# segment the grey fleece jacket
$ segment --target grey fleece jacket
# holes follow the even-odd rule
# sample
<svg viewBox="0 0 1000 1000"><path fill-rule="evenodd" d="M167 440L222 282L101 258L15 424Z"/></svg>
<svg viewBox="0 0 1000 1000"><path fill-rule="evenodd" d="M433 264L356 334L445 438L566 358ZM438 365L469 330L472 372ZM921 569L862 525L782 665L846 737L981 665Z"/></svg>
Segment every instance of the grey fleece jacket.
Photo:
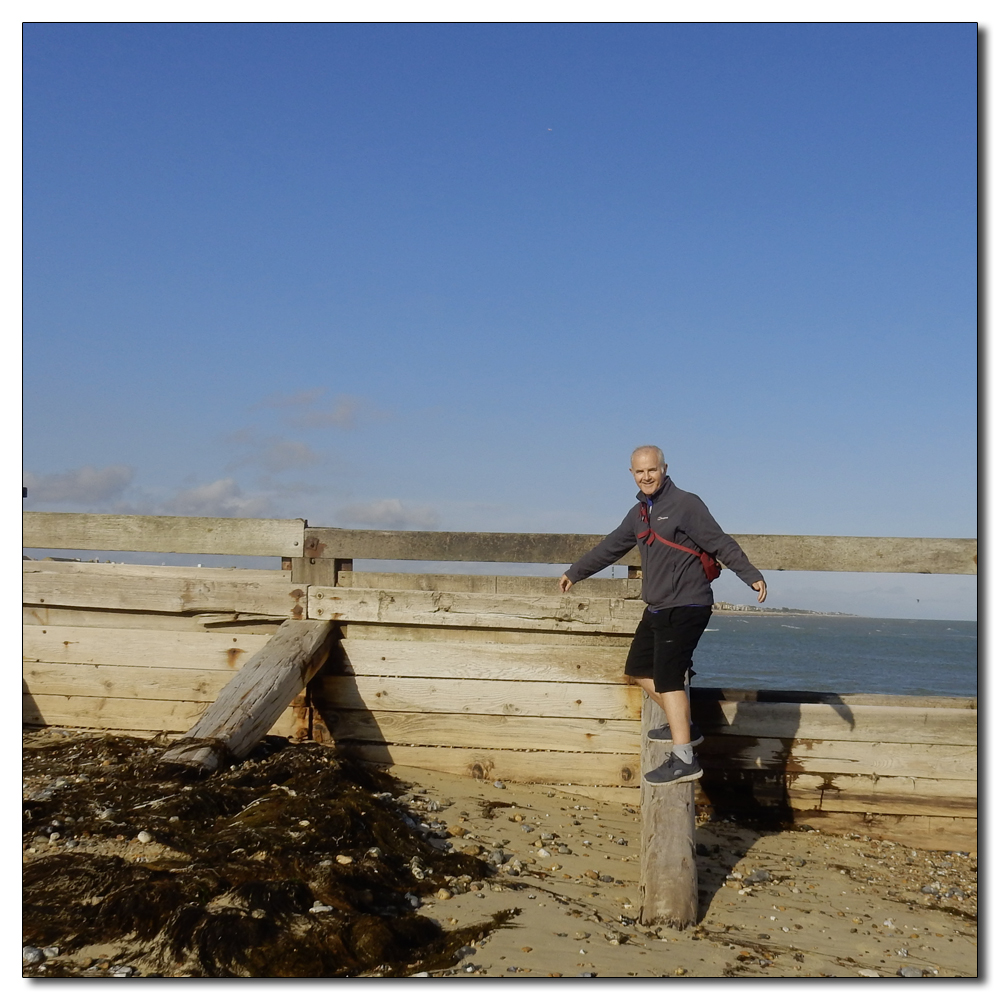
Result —
<svg viewBox="0 0 1000 1000"><path fill-rule="evenodd" d="M640 492L637 496L639 502L628 513L620 525L596 546L573 564L565 573L573 584L607 567L638 544L642 566L642 600L654 610L691 605L710 605L714 603L714 595L699 558L664 544L648 535L641 542L638 537L649 528L662 537L689 548L710 553L749 586L763 578L733 538L723 532L700 497L677 488L668 476L663 485L650 499ZM643 506L647 507L648 523L643 516Z"/></svg>

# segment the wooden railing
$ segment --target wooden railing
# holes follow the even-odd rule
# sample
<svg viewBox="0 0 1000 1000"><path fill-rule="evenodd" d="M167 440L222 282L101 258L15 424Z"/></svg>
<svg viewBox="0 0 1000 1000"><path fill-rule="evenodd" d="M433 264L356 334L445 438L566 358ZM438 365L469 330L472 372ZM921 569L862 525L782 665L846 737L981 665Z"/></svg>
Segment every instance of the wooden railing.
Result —
<svg viewBox="0 0 1000 1000"><path fill-rule="evenodd" d="M622 678L621 661L641 611L637 579L585 580L566 595L557 592L554 578L601 536L504 533L363 531L310 527L305 520L158 517L26 512L23 545L33 550L274 556L276 569L230 569L86 562L26 561L24 580L25 718L29 723L179 734L189 730L239 669L261 650L284 620L335 621L339 638L325 666L271 732L337 743L344 751L375 762L409 764L484 778L574 785L639 802L641 693ZM705 734L701 804L724 810L735 787L746 804L779 802L788 814L822 829L860 828L916 845L966 849L976 830L975 699L889 698L844 692L813 702L804 694L694 689L693 711ZM753 563L766 572L786 570L976 574L977 540L822 536L736 535ZM355 572L353 560L497 563L497 576ZM552 577L521 577L503 573L503 563L553 565ZM635 573L637 551L620 560Z"/></svg>
<svg viewBox="0 0 1000 1000"><path fill-rule="evenodd" d="M310 527L301 519L278 520L25 512L23 545L27 548L274 556L336 560L394 560L569 565L600 541L603 536L584 534L394 531ZM977 539L737 534L733 536L759 570L779 570L953 574L977 573ZM639 553L635 548L619 560L620 565L639 566Z"/></svg>

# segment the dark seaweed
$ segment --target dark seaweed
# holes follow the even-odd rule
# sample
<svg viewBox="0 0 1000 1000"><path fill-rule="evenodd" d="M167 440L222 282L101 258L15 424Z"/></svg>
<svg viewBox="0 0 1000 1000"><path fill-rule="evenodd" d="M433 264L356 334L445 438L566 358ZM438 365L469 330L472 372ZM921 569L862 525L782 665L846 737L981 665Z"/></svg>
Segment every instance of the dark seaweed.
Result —
<svg viewBox="0 0 1000 1000"><path fill-rule="evenodd" d="M23 938L37 948L56 944L65 956L89 944L116 947L116 962L142 961L151 974L214 977L327 977L369 975L397 976L452 964L457 949L511 920L517 911L505 911L484 925L446 933L434 920L413 911L412 899L444 888L461 892L472 879L485 879L493 871L484 860L448 850L402 802L414 801L404 784L376 767L338 758L333 748L267 738L246 761L209 776L158 763L163 746L148 739L87 735L25 750L24 775L32 793L24 802L24 846L55 833L75 843L25 864ZM92 850L102 841L131 841L142 829L180 856L134 861ZM42 975L84 975L67 962L54 961ZM351 856L351 864L336 863L338 854Z"/></svg>

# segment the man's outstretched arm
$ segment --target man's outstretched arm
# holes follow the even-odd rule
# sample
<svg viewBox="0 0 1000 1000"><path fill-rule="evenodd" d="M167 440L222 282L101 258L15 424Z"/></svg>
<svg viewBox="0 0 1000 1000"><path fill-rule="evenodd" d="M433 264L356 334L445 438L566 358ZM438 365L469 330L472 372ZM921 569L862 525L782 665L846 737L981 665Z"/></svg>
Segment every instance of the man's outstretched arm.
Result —
<svg viewBox="0 0 1000 1000"><path fill-rule="evenodd" d="M594 574L611 565L628 552L637 543L632 525L631 511L616 529L607 536L591 550L582 556L560 577L558 584L560 591L565 593L577 582Z"/></svg>

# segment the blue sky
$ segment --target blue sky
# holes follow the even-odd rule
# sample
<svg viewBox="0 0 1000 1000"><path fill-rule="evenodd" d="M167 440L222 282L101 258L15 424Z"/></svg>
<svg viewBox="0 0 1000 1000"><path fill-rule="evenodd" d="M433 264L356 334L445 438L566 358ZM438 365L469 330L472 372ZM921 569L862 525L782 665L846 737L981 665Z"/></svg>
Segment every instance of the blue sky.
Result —
<svg viewBox="0 0 1000 1000"><path fill-rule="evenodd" d="M975 24L29 24L24 30L24 459L29 509L306 517L312 524L467 530L602 532L616 526L635 493L626 468L634 444L660 443L676 484L702 496L728 532L971 537L977 535L976 32ZM773 573L768 582L776 605L914 617L975 618L976 578ZM720 599L749 600L752 594L728 573L715 589Z"/></svg>

